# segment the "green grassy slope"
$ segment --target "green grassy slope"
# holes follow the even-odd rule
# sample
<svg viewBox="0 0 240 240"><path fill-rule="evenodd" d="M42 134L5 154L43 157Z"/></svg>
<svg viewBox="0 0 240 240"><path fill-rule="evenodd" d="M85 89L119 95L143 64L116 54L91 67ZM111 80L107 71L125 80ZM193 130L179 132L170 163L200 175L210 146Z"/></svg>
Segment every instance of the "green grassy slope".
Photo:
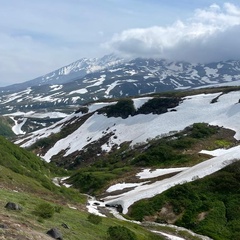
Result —
<svg viewBox="0 0 240 240"><path fill-rule="evenodd" d="M60 170L49 164L44 162L33 154L11 143L2 137L0 137L0 230L0 238L9 240L16 239L51 239L45 234L49 229L55 227L59 229L63 236L63 239L76 240L80 239L89 240L108 239L108 228L111 226L124 226L136 234L138 240L145 240L164 239L154 234L142 227L133 223L118 220L114 218L102 218L102 222L98 224L94 224L88 220L89 214L86 209L86 196L80 194L78 191L64 187L57 187L52 183L51 178L58 174L66 174L65 170ZM7 202L12 202L22 205L22 211L7 210L5 206ZM38 215L48 210L41 204L45 203L53 209L52 216L48 218ZM69 228L61 226L64 222Z"/></svg>
<svg viewBox="0 0 240 240"><path fill-rule="evenodd" d="M11 126L15 123L8 117L0 116L0 136L8 137L12 137L15 136L14 132L12 131Z"/></svg>
<svg viewBox="0 0 240 240"><path fill-rule="evenodd" d="M36 196L21 192L16 193L11 191L0 189L0 215L1 223L3 224L8 228L0 229L0 236L5 236L7 240L15 239L47 239L47 235L45 233L51 228L56 227L63 234L63 239L76 240L82 239L89 240L107 239L107 231L110 226L124 226L135 233L139 240L152 240L157 239L161 240L162 238L151 233L142 227L135 224L111 218L102 218L102 222L98 224L91 223L88 219L88 213L76 205L73 205L79 209L72 209L65 205L61 205L51 202L47 202ZM55 212L52 218L46 219L39 218L34 212L35 208L41 203L49 203L53 206L61 206L61 213ZM6 210L4 207L7 201L16 202L22 206L24 210L20 211ZM70 228L65 228L61 225L64 223ZM35 237L39 235L39 238Z"/></svg>

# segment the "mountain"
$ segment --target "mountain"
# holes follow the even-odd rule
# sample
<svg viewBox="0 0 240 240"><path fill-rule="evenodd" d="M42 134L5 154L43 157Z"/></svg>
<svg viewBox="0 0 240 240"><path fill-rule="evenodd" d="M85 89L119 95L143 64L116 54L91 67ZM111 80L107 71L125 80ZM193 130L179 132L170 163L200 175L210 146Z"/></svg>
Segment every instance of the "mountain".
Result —
<svg viewBox="0 0 240 240"><path fill-rule="evenodd" d="M240 61L230 61L205 64L193 64L185 62L176 62L159 59L138 59L127 60L121 59L113 55L109 55L99 59L82 59L60 69L39 78L23 83L6 87L0 89L0 101L1 107L0 114L10 114L18 112L27 112L31 111L38 112L51 111L66 111L67 107L70 112L77 108L77 106L101 99L117 98L121 98L146 94L180 90L187 90L195 88L225 85L238 85L240 78Z"/></svg>
<svg viewBox="0 0 240 240"><path fill-rule="evenodd" d="M39 77L32 80L17 84L12 85L5 87L1 87L0 90L2 92L7 92L11 93L18 92L30 87L37 87L45 85L63 84L72 81L77 78L81 78L87 74L97 71L100 71L107 68L118 64L122 62L123 60L112 54L110 54L98 59L99 58L86 59L88 58L83 58L68 65L47 74Z"/></svg>
<svg viewBox="0 0 240 240"><path fill-rule="evenodd" d="M164 239L174 236L191 239L210 239L175 227L158 224L164 222L186 227L199 233L218 239L238 239L239 215L237 201L239 197L239 149L240 130L238 122L240 115L240 90L237 86L239 78L239 62L235 61L207 64L197 64L169 62L165 60L135 59L128 61L109 56L104 59L92 61L83 66L83 60L66 68L44 77L35 82L29 82L28 89L11 87L2 89L1 102L1 111L6 115L1 117L0 126L1 134L10 137L20 148L0 137L1 159L0 163L1 173L0 205L4 206L7 199L16 201L24 206L24 210L16 213L0 208L0 215L3 222L0 226L1 234L7 239L15 239L24 235L26 239L49 239L45 233L50 226L58 226L66 239L105 239L111 226L125 226L142 239ZM55 209L52 218L45 220L37 214L46 210L46 205L42 207L41 203L50 205L50 209ZM100 227L91 222L89 212L105 217ZM125 219L125 215L136 220L151 221L137 226ZM162 236L152 235L140 225L153 229ZM69 76L80 73L84 71L83 75L71 80ZM22 230L21 234L13 227L17 224ZM78 192L91 195L88 199ZM12 131L19 136L14 139ZM123 220L109 218L110 215ZM121 233L126 230L119 228ZM94 230L94 234L88 234Z"/></svg>

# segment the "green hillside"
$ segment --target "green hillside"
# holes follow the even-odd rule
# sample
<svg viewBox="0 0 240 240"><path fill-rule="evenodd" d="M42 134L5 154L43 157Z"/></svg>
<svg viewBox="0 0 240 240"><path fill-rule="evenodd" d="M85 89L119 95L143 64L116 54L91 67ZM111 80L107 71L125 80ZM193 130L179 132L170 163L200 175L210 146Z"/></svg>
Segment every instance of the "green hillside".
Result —
<svg viewBox="0 0 240 240"><path fill-rule="evenodd" d="M15 135L11 128L14 122L9 118L8 117L0 116L0 136L8 137L12 137L15 136Z"/></svg>
<svg viewBox="0 0 240 240"><path fill-rule="evenodd" d="M18 147L2 137L0 137L0 238L9 240L18 239L23 239L27 240L36 239L52 239L45 233L52 228L58 228L64 239L75 240L81 239L90 240L111 239L109 233L114 234L114 230L126 237L130 233L131 238L125 238L128 239L150 240L165 239L154 234L142 227L133 223L118 220L111 217L107 218L97 217L88 213L86 209L86 196L80 194L77 190L60 187L55 186L52 182L52 177L59 176L69 173L43 161L32 153ZM9 202L13 202L21 206L22 210L9 210L4 207Z"/></svg>

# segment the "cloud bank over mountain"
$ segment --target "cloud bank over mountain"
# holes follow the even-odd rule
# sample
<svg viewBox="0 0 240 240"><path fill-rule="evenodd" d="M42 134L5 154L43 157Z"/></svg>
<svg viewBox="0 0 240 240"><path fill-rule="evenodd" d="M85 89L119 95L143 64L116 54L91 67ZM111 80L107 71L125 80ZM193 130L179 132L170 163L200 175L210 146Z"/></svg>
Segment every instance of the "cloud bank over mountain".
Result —
<svg viewBox="0 0 240 240"><path fill-rule="evenodd" d="M33 79L48 73L77 60L83 58L101 57L106 54L114 52L131 57L153 57L194 62L205 62L230 59L239 59L240 51L238 44L238 40L240 33L240 5L239 0L231 0L231 3L225 3L221 0L214 0L214 5L212 0L191 1L167 0L107 0L103 1L95 0L81 1L52 0L33 1L23 0L10 0L1 2L0 14L2 18L0 24L0 87Z"/></svg>
<svg viewBox="0 0 240 240"><path fill-rule="evenodd" d="M116 52L129 57L153 57L177 60L183 60L193 62L205 62L239 59L240 53L239 43L240 31L240 8L234 4L228 3L224 3L223 6L213 4L209 7L205 9L196 9L192 18L190 18L184 22L179 20L171 25L165 27L159 26L155 26L147 28L136 28L123 31L120 33L115 35L105 46L106 46Z"/></svg>

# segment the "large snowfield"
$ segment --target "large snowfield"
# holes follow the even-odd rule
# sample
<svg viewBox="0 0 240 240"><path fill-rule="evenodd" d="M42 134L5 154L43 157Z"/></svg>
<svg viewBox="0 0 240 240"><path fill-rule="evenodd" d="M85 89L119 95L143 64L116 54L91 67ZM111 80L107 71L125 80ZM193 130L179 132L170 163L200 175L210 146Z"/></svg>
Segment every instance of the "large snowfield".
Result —
<svg viewBox="0 0 240 240"><path fill-rule="evenodd" d="M57 155L62 149L66 151L65 156L82 149L88 144L97 140L109 133L113 131L114 135L110 139L108 143L103 145L102 149L106 151L110 151L112 146L116 144L119 145L126 141L131 141L132 146L133 145L144 142L148 139L154 138L157 136L165 135L171 132L179 131L192 124L198 122L205 122L213 125L217 125L234 130L236 133L235 138L240 140L240 134L238 121L240 114L240 104L238 104L240 96L239 92L230 92L230 93L219 96L222 93L208 94L203 94L186 97L182 103L174 109L177 111L170 111L164 114L158 115L154 114L130 116L126 119L112 117L108 118L104 115L95 113L79 128L71 134L57 142L43 157L46 161L50 161L52 156ZM48 136L54 132L60 131L61 127L58 122L58 130L54 129L55 126L35 132L29 137L29 141L24 142L21 147L27 147L36 142L39 138L43 138ZM139 108L146 100L146 98L134 99L135 104ZM100 103L91 105L90 110L93 111L105 105ZM68 119L83 115L80 113L65 118ZM219 95L218 101L214 103L210 102Z"/></svg>

